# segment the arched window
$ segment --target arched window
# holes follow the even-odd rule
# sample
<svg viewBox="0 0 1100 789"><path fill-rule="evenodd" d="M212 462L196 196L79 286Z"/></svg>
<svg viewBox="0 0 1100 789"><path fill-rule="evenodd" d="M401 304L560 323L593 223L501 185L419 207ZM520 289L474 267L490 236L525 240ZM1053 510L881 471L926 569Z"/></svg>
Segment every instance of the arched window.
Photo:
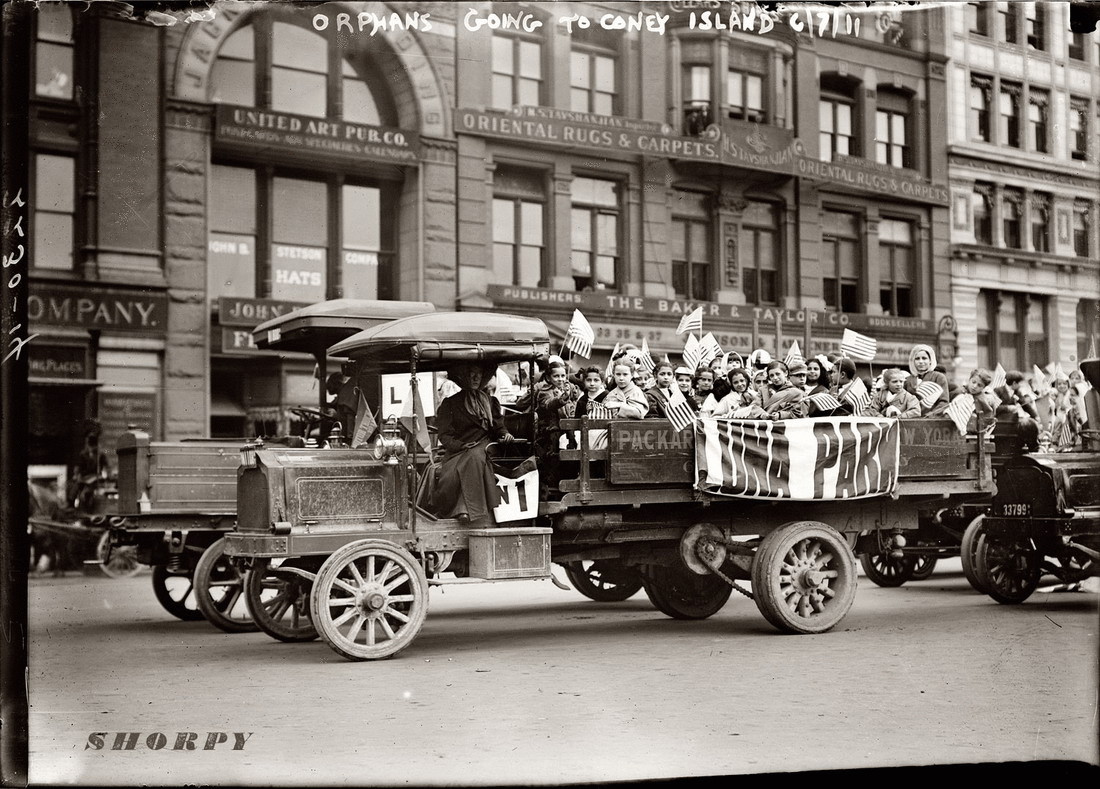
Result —
<svg viewBox="0 0 1100 789"><path fill-rule="evenodd" d="M277 14L258 15L230 35L220 49L212 71L210 98L212 102L256 107L306 116L336 118L369 125L397 125L392 106L380 106L370 84L379 80L365 59L344 49L339 38L331 42L320 34L290 18L281 19Z"/></svg>

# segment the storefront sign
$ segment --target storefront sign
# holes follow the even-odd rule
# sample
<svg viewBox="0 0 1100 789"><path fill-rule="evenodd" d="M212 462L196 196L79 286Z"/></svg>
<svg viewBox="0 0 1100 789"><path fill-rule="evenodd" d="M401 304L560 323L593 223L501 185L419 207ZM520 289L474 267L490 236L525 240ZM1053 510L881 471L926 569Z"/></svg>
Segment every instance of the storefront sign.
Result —
<svg viewBox="0 0 1100 789"><path fill-rule="evenodd" d="M408 163L415 162L419 156L420 142L418 133L402 129L353 123L335 119L319 118L233 105L218 105L216 112L215 142L266 151L276 149L299 153L304 152L312 156Z"/></svg>
<svg viewBox="0 0 1100 789"><path fill-rule="evenodd" d="M930 183L914 172L885 167L879 168L872 163L853 157L841 157L836 161L828 162L801 155L797 161L797 174L826 186L865 193L869 192L904 200L943 206L948 206L950 202L947 185Z"/></svg>
<svg viewBox="0 0 1100 789"><path fill-rule="evenodd" d="M81 346L55 346L34 344L29 359L29 376L56 379L89 379L87 367L87 349Z"/></svg>
<svg viewBox="0 0 1100 789"><path fill-rule="evenodd" d="M166 293L72 285L31 283L27 306L29 319L33 325L50 325L131 333L164 334L167 326L168 299Z"/></svg>
<svg viewBox="0 0 1100 789"><path fill-rule="evenodd" d="M327 254L325 248L280 244L273 244L271 254L272 275L271 290L273 297L280 299L292 299L311 303L323 300L325 295L325 276L327 265Z"/></svg>
<svg viewBox="0 0 1100 789"><path fill-rule="evenodd" d="M156 422L156 394L151 392L120 392L101 389L98 393L98 418L102 428L100 439L100 446L108 450L108 458L112 466L117 466L117 457L113 451L120 436L129 429L131 425L148 432L155 438L159 433L159 428Z"/></svg>
<svg viewBox="0 0 1100 789"><path fill-rule="evenodd" d="M271 319L285 315L294 310L305 306L311 302L285 301L281 300L226 297L220 297L218 301L218 322L221 326L246 327L254 327Z"/></svg>

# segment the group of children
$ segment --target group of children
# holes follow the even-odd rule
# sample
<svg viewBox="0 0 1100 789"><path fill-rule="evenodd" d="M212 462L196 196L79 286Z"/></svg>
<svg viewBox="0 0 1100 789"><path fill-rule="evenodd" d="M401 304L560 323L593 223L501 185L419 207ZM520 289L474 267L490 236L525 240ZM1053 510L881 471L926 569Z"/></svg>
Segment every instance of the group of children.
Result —
<svg viewBox="0 0 1100 789"><path fill-rule="evenodd" d="M899 418L944 416L953 400L966 394L974 399L968 432L975 432L978 419L1019 422L1027 448L1066 448L1077 443L1086 418L1078 384L1083 378L1077 369L1067 376L1058 369L1048 389L1036 393L1037 384L1018 371L1007 372L1004 383L993 389L994 373L985 368L974 369L962 387L951 384L932 347L918 343L909 353L908 370L891 366L873 380L860 377L852 359L831 353L789 363L771 358L767 351L757 349L746 359L735 353L694 369L672 363L667 357L648 370L638 350L628 346L613 357L607 370L592 365L574 373L561 357L551 356L542 375L523 398L534 398L540 434L549 446L557 446L557 419L597 415L623 419L665 418L677 390L692 410L701 415L773 420L846 415Z"/></svg>

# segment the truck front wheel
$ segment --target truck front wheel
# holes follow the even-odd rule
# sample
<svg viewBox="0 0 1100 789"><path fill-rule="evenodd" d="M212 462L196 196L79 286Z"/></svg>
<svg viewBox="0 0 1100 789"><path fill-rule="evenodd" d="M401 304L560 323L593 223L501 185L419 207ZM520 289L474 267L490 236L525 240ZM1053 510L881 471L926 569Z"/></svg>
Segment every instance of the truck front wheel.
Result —
<svg viewBox="0 0 1100 789"><path fill-rule="evenodd" d="M828 631L843 619L854 601L857 583L854 554L846 541L837 531L823 523L802 521L785 524L764 537L752 564L752 590L758 609L773 626L784 632L812 634Z"/></svg>

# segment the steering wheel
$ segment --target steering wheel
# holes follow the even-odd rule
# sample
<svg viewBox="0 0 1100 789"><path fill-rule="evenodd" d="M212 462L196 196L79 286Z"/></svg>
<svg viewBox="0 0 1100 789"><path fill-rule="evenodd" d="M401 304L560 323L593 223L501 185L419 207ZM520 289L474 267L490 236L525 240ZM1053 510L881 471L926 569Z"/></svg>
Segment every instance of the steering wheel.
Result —
<svg viewBox="0 0 1100 789"><path fill-rule="evenodd" d="M288 409L289 412L303 419L308 422L319 421L329 416L318 409L301 407L293 407Z"/></svg>

